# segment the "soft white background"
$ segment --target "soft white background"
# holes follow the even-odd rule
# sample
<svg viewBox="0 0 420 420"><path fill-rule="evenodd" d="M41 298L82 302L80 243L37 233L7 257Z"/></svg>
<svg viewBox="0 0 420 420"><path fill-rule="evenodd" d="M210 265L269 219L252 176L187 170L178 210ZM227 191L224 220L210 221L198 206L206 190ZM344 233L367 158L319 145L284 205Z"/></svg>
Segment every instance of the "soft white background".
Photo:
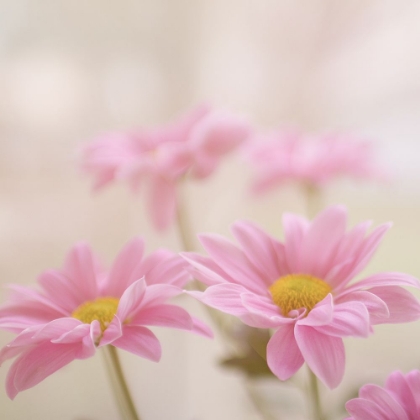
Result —
<svg viewBox="0 0 420 420"><path fill-rule="evenodd" d="M367 271L403 271L420 276L420 168L419 162L420 108L420 3L416 1L357 0L344 2L317 0L306 2L287 0L196 0L84 0L0 0L0 283L34 284L37 275L46 268L59 267L69 247L84 238L109 262L132 235L145 235L150 250L162 245L180 251L175 230L163 235L154 234L144 213L141 194L134 199L123 186L114 186L92 197L88 180L77 171L77 147L104 131L164 123L203 100L247 114L260 127L297 126L308 131L346 130L370 138L376 143L381 161L391 168L396 180L390 184L336 183L325 192L325 203L346 203L352 224L368 218L378 223L393 219L394 225ZM143 420L205 420L259 420L245 394L243 377L217 368L217 361L223 354L224 344L178 331L156 331L163 343L163 360L157 365L123 353L123 363ZM0 392L0 419L116 420L118 416L99 355L91 359L72 363L36 387L19 395L14 402L9 401L4 391ZM254 219L275 235L281 236L280 215L285 210L301 212L304 208L301 194L290 186L255 201L247 194L250 178L249 170L239 159L230 158L209 181L188 186L189 208L195 230L228 233L228 225L237 218ZM336 419L344 418L340 401L367 380L381 383L391 370L420 368L419 342L420 323L378 328L370 340L347 339L347 371L342 385L331 394L324 392L325 405L335 412ZM279 419L305 419L300 394L277 383L259 383L256 388ZM206 317L197 303L184 301L198 316ZM4 383L9 363L0 368L0 389ZM13 335L0 332L0 345L6 344Z"/></svg>

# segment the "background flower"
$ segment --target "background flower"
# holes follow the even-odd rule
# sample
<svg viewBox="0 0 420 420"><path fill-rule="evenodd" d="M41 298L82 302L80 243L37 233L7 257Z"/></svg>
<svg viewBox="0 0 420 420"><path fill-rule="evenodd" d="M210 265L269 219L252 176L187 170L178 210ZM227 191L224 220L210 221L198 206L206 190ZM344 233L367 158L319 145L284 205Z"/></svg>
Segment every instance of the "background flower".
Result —
<svg viewBox="0 0 420 420"><path fill-rule="evenodd" d="M420 418L420 371L414 370L405 375L401 371L396 371L390 374L387 379L383 388L373 384L364 385L359 392L359 398L352 399L346 403L346 409L352 415L345 420L364 420L368 419L377 420L414 420Z"/></svg>
<svg viewBox="0 0 420 420"><path fill-rule="evenodd" d="M253 188L256 192L262 192L270 188L292 181L297 181L309 185L320 186L339 177L345 176L358 179L380 178L385 175L376 163L375 154L371 143L345 135L324 135L312 136L294 131L280 130L266 135L257 135L248 143L245 153L246 157L254 168L256 173L256 179Z"/></svg>
<svg viewBox="0 0 420 420"><path fill-rule="evenodd" d="M221 158L236 148L250 134L250 128L245 119L223 111L212 109L206 106L201 106L194 109L188 114L172 124L147 130L140 130L136 132L107 134L87 145L82 151L82 168L95 177L95 189L100 188L115 180L126 180L133 190L137 190L142 180L146 178L149 184L148 201L149 214L156 228L161 229L167 228L175 216L177 201L176 187L181 177L187 174L194 178L205 178L215 170Z"/></svg>
<svg viewBox="0 0 420 420"><path fill-rule="evenodd" d="M388 272L376 274L350 285L350 281L365 268L390 225L385 223L366 236L370 222L363 222L346 233L347 214L345 208L336 205L323 211L311 222L299 216L288 214L283 215L285 242L281 243L264 232L254 224L247 222L237 222L233 225L232 232L239 243L239 247L219 235L209 234L200 236L200 240L210 257L189 253L182 254L192 266L192 274L209 286L205 292L189 292L205 304L238 317L246 324L253 327L275 329L274 334L267 345L267 362L272 372L282 380L288 379L306 362L314 373L330 388L336 387L341 381L344 374L345 360L343 337L369 337L375 324L409 322L420 318L420 305L416 298L401 286L419 287L418 280L406 274Z"/></svg>
<svg viewBox="0 0 420 420"><path fill-rule="evenodd" d="M161 354L161 345L148 326L162 326L188 330L208 336L212 335L208 328L182 308L168 303L169 299L183 292L181 288L189 278L184 269L185 263L181 258L166 250L158 250L143 259L144 241L136 237L125 246L107 273L99 268L98 260L86 244L75 245L67 256L63 269L45 271L38 279L42 291L26 287L12 286L13 294L9 302L0 309L0 328L18 333L16 338L0 351L0 362L17 356L8 373L6 387L9 397L14 398L19 392L32 387L74 359L84 359L93 355L96 348L109 344L153 361L159 361Z"/></svg>

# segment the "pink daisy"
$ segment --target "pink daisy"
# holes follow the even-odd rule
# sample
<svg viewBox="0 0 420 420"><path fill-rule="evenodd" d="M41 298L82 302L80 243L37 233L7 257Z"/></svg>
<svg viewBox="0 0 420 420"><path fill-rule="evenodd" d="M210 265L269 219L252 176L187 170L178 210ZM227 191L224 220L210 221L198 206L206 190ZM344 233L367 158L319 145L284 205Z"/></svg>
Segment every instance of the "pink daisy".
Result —
<svg viewBox="0 0 420 420"><path fill-rule="evenodd" d="M235 149L248 135L250 131L248 123L243 119L226 112L213 110L204 106L192 110L189 114L172 124L149 130L141 130L130 133L115 133L106 135L87 145L82 152L82 168L95 177L95 188L98 189L116 180L126 180L133 190L137 190L142 180L146 179L149 185L149 195L148 204L150 216L156 228L161 229L167 228L175 217L177 201L176 187L181 177L187 174L194 178L205 178L215 170L221 158Z"/></svg>
<svg viewBox="0 0 420 420"><path fill-rule="evenodd" d="M346 403L346 409L352 415L345 420L415 420L420 418L420 371L414 370L404 376L400 371L396 371L389 375L383 388L373 384L364 385L359 392L359 398L352 399Z"/></svg>
<svg viewBox="0 0 420 420"><path fill-rule="evenodd" d="M210 332L206 326L191 316L183 308L167 303L168 299L184 292L181 288L190 277L185 270L185 260L167 250L158 250L143 259L144 245L143 239L137 238L128 243L117 257L108 273L99 268L98 260L86 244L78 244L71 249L61 270L49 270L40 275L38 281L41 291L22 286L11 286L13 293L9 302L0 309L0 327L18 334L16 338L0 351L0 363L17 356L8 373L6 387L9 397L13 399L19 392L34 386L53 373L75 359L83 359L93 356L97 347L111 345L156 362L161 358L161 345L148 326L160 326L184 329L210 336Z"/></svg>
<svg viewBox="0 0 420 420"><path fill-rule="evenodd" d="M371 144L365 141L356 140L347 136L305 136L298 132L286 131L279 131L266 135L256 137L248 146L245 153L249 161L255 170L257 178L254 184L254 192L261 192L289 181L296 181L311 185L320 186L340 176L346 176L354 178L380 178L384 175L376 165L374 152Z"/></svg>
<svg viewBox="0 0 420 420"><path fill-rule="evenodd" d="M238 317L246 324L252 327L275 329L267 347L267 362L273 373L282 380L288 379L306 362L314 373L330 388L336 387L342 379L345 366L343 337L368 337L373 331L373 325L384 323L400 323L420 319L420 303L403 286L420 287L418 280L408 275L399 273L378 273L349 286L350 281L365 268L390 224L381 225L366 236L370 223L365 221L346 233L347 212L345 208L336 205L321 212L312 222L293 214L284 214L283 219L285 242L281 243L250 222L241 221L234 224L232 230L239 247L217 234L200 235L200 240L210 257L189 253L182 254L192 266L192 271L196 278L209 285L205 292L189 292L207 305Z"/></svg>

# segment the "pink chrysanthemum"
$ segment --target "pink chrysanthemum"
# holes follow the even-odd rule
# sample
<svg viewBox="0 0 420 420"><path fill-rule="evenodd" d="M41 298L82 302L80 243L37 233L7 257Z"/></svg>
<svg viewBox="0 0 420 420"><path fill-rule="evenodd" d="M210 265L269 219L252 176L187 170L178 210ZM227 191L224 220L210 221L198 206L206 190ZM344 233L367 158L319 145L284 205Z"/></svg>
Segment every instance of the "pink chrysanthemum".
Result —
<svg viewBox="0 0 420 420"><path fill-rule="evenodd" d="M257 136L254 141L250 141L245 153L247 158L255 170L257 177L253 187L255 192L261 192L289 181L298 181L308 185L321 186L337 177L344 176L355 178L381 178L385 175L377 166L371 143L364 141L356 140L347 136L306 136L297 132L287 131L279 131L267 135Z"/></svg>
<svg viewBox="0 0 420 420"><path fill-rule="evenodd" d="M183 293L182 286L190 279L185 270L185 260L167 250L158 250L143 259L144 241L138 238L128 243L116 259L108 274L99 268L98 260L87 245L79 244L73 247L69 253L62 269L45 271L38 279L42 291L22 286L11 286L13 293L10 301L0 309L0 327L18 334L16 338L0 351L0 363L17 356L8 373L6 387L9 397L13 399L19 392L30 388L75 359L83 359L93 356L97 347L112 345L153 361L159 361L161 354L160 342L147 326L162 326L188 330L210 336L210 332L206 326L191 316L183 308L167 303L168 299Z"/></svg>
<svg viewBox="0 0 420 420"><path fill-rule="evenodd" d="M346 403L346 409L352 415L345 420L414 420L420 419L420 371L414 370L404 376L400 371L396 371L389 375L383 388L373 384L364 385L359 392L359 398L352 399Z"/></svg>
<svg viewBox="0 0 420 420"><path fill-rule="evenodd" d="M384 323L398 323L420 319L420 304L403 286L419 287L418 280L408 275L399 273L384 273L373 275L352 285L348 283L364 269L390 225L382 225L366 236L370 223L365 221L346 233L347 212L342 206L334 206L322 211L312 222L292 214L284 214L285 243L279 242L251 223L242 221L234 223L232 231L240 246L235 245L221 236L213 234L201 235L200 240L210 257L189 253L182 254L190 262L194 276L209 286L205 292L189 292L203 303L238 317L246 324L252 327L275 329L274 333L267 346L267 362L273 373L282 380L288 379L306 362L314 373L330 388L336 387L342 379L345 366L345 357L342 337L366 337L372 333L374 325Z"/></svg>
<svg viewBox="0 0 420 420"><path fill-rule="evenodd" d="M232 151L249 135L250 127L244 119L222 111L217 111L204 106L195 109L175 123L149 130L140 130L136 132L108 134L89 144L83 149L82 168L95 177L95 188L98 189L115 180L126 180L133 190L137 190L142 180L146 179L149 184L149 195L148 204L150 216L156 228L161 229L167 228L174 218L177 204L176 187L179 180L186 174L194 178L205 178L214 171L222 157Z"/></svg>

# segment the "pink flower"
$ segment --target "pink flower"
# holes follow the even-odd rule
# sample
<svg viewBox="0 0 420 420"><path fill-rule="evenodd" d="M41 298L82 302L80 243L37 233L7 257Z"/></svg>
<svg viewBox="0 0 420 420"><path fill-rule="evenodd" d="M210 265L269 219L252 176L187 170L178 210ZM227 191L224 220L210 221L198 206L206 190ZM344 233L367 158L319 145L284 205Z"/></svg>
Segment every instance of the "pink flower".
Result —
<svg viewBox="0 0 420 420"><path fill-rule="evenodd" d="M250 131L249 125L241 118L222 111L216 111L203 106L195 109L175 123L150 130L141 130L131 133L115 133L106 135L86 146L83 150L82 168L95 177L95 188L98 189L116 180L126 180L133 190L137 190L142 180L147 179L149 186L148 204L150 216L156 228L166 229L174 219L177 202L176 188L180 178L187 174L194 178L205 178L215 170L221 158L236 148L248 135Z"/></svg>
<svg viewBox="0 0 420 420"><path fill-rule="evenodd" d="M415 420L420 418L420 371L414 370L404 376L400 371L396 371L389 375L383 388L373 384L364 385L359 392L359 398L352 399L346 403L346 409L352 415L346 420Z"/></svg>
<svg viewBox="0 0 420 420"><path fill-rule="evenodd" d="M0 309L0 327L18 334L16 338L0 351L0 363L17 356L8 373L6 387L9 397L13 399L19 392L34 386L53 373L75 359L83 359L93 356L97 347L111 345L156 362L161 358L161 345L148 326L161 326L184 329L210 336L210 332L206 326L191 316L183 308L167 303L168 299L184 292L181 288L190 277L185 271L185 262L178 256L161 248L143 259L144 245L143 239L137 238L127 244L118 256L108 273L101 270L95 256L87 245L79 244L71 248L62 270L48 270L39 276L40 292L25 286L11 286L14 293L10 301Z"/></svg>
<svg viewBox="0 0 420 420"><path fill-rule="evenodd" d="M330 388L336 387L341 381L344 374L345 360L343 337L368 337L373 331L373 325L384 323L400 323L420 319L420 304L403 286L420 287L418 280L408 275L399 273L378 273L349 286L350 281L365 268L390 224L382 225L366 236L370 223L365 221L346 233L347 210L339 205L322 211L312 222L293 214L284 214L283 219L285 242L281 243L250 222L236 222L231 230L239 243L239 247L219 235L212 234L200 235L200 241L210 256L202 256L192 253L182 254L190 262L194 276L209 286L205 292L189 292L207 305L238 317L250 327L275 329L267 347L267 362L273 373L282 380L288 379L306 362L314 373Z"/></svg>
<svg viewBox="0 0 420 420"><path fill-rule="evenodd" d="M341 176L346 176L354 178L380 178L384 176L383 172L376 166L374 152L370 143L345 136L322 136L312 137L303 135L297 132L280 131L257 137L246 148L246 157L255 169L257 177L254 187L255 192L261 192L289 181L297 181L310 185L321 186L330 181Z"/></svg>

